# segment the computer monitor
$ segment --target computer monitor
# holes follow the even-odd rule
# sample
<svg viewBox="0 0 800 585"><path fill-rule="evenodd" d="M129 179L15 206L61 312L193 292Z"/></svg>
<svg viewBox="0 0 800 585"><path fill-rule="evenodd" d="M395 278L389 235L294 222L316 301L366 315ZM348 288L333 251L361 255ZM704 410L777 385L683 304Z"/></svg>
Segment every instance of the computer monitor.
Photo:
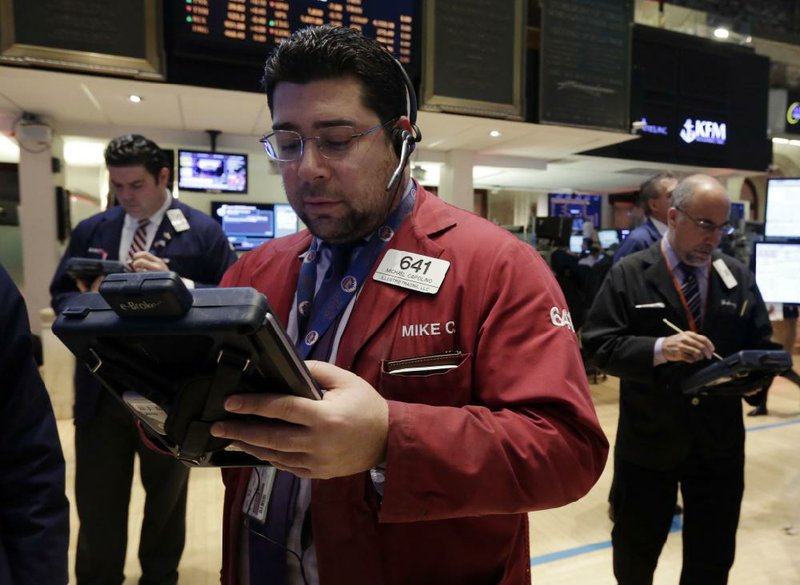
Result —
<svg viewBox="0 0 800 585"><path fill-rule="evenodd" d="M213 201L211 208L211 215L220 223L225 234L236 251L248 251L269 240L298 232L298 218L291 206L286 204L250 203Z"/></svg>
<svg viewBox="0 0 800 585"><path fill-rule="evenodd" d="M756 282L765 302L782 303L800 303L800 243L774 242L755 242L755 270Z"/></svg>
<svg viewBox="0 0 800 585"><path fill-rule="evenodd" d="M595 229L599 229L601 222L602 195L590 194L550 193L548 197L548 209L550 217L567 217L573 220L572 227L573 231L582 231L584 222L591 222Z"/></svg>
<svg viewBox="0 0 800 585"><path fill-rule="evenodd" d="M180 149L178 157L178 186L180 190L207 192L247 193L248 158L246 154L214 152L206 152Z"/></svg>
<svg viewBox="0 0 800 585"><path fill-rule="evenodd" d="M583 251L583 236L579 234L577 235L570 235L569 246L570 251L574 253L579 254Z"/></svg>
<svg viewBox="0 0 800 585"><path fill-rule="evenodd" d="M767 183L767 191L765 233L766 238L800 239L800 178L770 178Z"/></svg>
<svg viewBox="0 0 800 585"><path fill-rule="evenodd" d="M608 249L611 247L620 243L619 233L614 229L604 229L597 232L598 239L600 246L604 249Z"/></svg>

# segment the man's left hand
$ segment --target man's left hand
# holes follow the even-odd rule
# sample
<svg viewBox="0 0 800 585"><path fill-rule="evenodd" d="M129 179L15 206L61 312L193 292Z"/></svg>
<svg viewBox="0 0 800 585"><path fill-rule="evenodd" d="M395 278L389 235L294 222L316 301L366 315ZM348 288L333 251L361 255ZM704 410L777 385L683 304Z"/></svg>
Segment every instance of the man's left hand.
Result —
<svg viewBox="0 0 800 585"><path fill-rule="evenodd" d="M233 440L236 447L279 468L290 472L299 477L325 479L350 475L364 471L385 461L388 432L388 404L369 383L352 373L325 362L307 361L310 371L320 387L326 389L323 399L318 401L287 394L239 394L228 398L225 407L230 412L242 415L254 415L260 418L255 420L231 420L215 423L212 427L212 435Z"/></svg>
<svg viewBox="0 0 800 585"><path fill-rule="evenodd" d="M132 263L131 264L134 272L166 272L170 270L167 263L165 260L145 251L139 251L134 254Z"/></svg>

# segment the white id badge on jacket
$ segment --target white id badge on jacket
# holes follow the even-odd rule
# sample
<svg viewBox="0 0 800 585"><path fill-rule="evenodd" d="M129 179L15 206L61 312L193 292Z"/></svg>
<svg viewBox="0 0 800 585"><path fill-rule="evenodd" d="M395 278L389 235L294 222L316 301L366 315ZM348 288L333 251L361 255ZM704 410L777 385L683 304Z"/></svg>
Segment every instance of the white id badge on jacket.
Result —
<svg viewBox="0 0 800 585"><path fill-rule="evenodd" d="M275 478L276 472L276 468L269 466L259 466L253 468L251 474L243 504L243 513L249 517L261 523L265 522L267 514L268 504Z"/></svg>
<svg viewBox="0 0 800 585"><path fill-rule="evenodd" d="M713 262L713 266L717 272L728 289L734 288L737 284L737 280L731 272L725 263L723 259L719 258Z"/></svg>
<svg viewBox="0 0 800 585"><path fill-rule="evenodd" d="M182 232L190 229L190 226L182 211L179 209L173 208L166 211L169 220L172 226L176 232Z"/></svg>
<svg viewBox="0 0 800 585"><path fill-rule="evenodd" d="M437 294L450 265L449 261L395 249L389 249L373 275L373 280L429 294Z"/></svg>

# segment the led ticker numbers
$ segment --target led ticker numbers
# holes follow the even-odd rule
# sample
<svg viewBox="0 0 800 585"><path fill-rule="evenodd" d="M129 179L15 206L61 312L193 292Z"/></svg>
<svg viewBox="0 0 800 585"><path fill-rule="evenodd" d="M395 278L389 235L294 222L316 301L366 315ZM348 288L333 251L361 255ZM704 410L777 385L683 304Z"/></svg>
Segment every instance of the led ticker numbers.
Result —
<svg viewBox="0 0 800 585"><path fill-rule="evenodd" d="M254 53L262 57L275 45L299 28L328 24L358 29L377 40L402 62L411 63L414 25L414 0L340 0L336 1L304 0L184 0L185 15L178 23L180 36L193 44L206 42L215 47L218 58L223 59Z"/></svg>

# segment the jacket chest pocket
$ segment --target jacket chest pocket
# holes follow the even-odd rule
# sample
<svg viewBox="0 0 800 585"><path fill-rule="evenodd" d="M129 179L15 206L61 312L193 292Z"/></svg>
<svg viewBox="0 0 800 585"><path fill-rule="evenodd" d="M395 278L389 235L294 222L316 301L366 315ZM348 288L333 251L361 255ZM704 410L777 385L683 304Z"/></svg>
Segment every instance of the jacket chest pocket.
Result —
<svg viewBox="0 0 800 585"><path fill-rule="evenodd" d="M426 404L438 406L462 406L471 402L472 376L472 355L468 353L450 352L440 354L421 356L399 360L382 360L378 389L384 398L403 402Z"/></svg>
<svg viewBox="0 0 800 585"><path fill-rule="evenodd" d="M664 322L664 318L669 319L667 308L663 302L652 302L650 303L641 303L634 306L632 323L635 324L636 332L641 332L646 335L660 335L668 330ZM666 335L672 335L673 331Z"/></svg>

